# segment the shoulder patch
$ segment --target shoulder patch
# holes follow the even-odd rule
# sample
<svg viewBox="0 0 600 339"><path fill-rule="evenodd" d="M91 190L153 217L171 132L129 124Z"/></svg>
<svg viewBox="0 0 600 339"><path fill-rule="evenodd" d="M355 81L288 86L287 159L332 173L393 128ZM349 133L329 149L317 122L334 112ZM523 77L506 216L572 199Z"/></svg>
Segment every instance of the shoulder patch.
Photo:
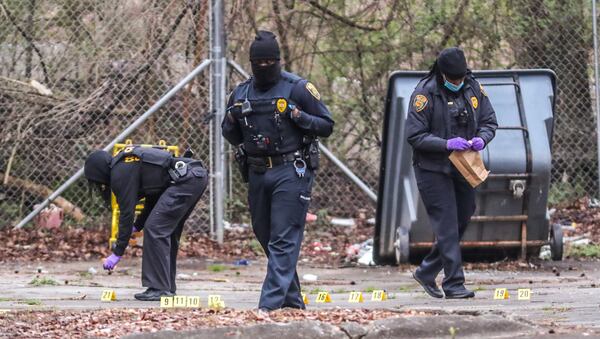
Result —
<svg viewBox="0 0 600 339"><path fill-rule="evenodd" d="M311 82L307 82L305 86L308 91L318 100L320 100L321 97L320 94L316 88Z"/></svg>
<svg viewBox="0 0 600 339"><path fill-rule="evenodd" d="M487 93L486 92L480 82L479 84L480 92L485 96L487 97Z"/></svg>
<svg viewBox="0 0 600 339"><path fill-rule="evenodd" d="M425 109L428 103L428 100L426 96L419 94L415 96L415 97L413 105L414 105L416 112L420 112Z"/></svg>

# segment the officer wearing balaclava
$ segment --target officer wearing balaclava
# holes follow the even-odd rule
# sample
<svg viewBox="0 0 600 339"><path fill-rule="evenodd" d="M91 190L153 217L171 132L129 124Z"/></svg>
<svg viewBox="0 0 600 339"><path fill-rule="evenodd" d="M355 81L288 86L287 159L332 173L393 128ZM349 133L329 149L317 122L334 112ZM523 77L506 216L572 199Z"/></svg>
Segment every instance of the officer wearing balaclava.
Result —
<svg viewBox="0 0 600 339"><path fill-rule="evenodd" d="M334 122L318 91L313 84L294 74L281 70L279 45L274 34L267 31L259 31L250 47L250 60L253 77L237 86L229 98L226 115L222 123L222 134L230 143L238 148L236 156L242 175L248 182L248 198L253 230L268 259L267 274L263 284L258 308L267 311L287 307L304 309L296 267L303 236L306 214L311 198L311 190L319 163L318 137L327 137L332 133Z"/></svg>
<svg viewBox="0 0 600 339"><path fill-rule="evenodd" d="M475 191L448 159L449 154L454 151L459 152L469 150L480 151L485 148L494 137L497 124L495 113L483 88L475 79L467 67L467 63L463 51L458 47L444 49L439 55L428 75L418 83L411 98L407 120L407 140L413 148L413 165L419 191L427 211L436 240L431 251L423 260L420 267L412 274L430 296L438 298L474 298L474 292L466 289L459 242L475 210ZM441 270L445 271L442 285L443 293L436 284L435 279Z"/></svg>
<svg viewBox="0 0 600 339"><path fill-rule="evenodd" d="M99 189L106 204L110 206L111 192L115 195L119 210L119 226L117 239L112 248L112 252L103 262L104 269L113 270L119 263L127 248L132 232L144 230L142 268L142 286L147 287L146 291L133 295L136 299L144 301L158 301L163 296L173 296L176 292L176 265L180 239L184 224L206 188L208 181L208 174L201 162L187 157L175 158L167 151L149 147L128 146L113 157L107 152L103 150L94 151L87 157L84 168L84 175L90 184ZM144 209L135 220L136 207L144 199Z"/></svg>

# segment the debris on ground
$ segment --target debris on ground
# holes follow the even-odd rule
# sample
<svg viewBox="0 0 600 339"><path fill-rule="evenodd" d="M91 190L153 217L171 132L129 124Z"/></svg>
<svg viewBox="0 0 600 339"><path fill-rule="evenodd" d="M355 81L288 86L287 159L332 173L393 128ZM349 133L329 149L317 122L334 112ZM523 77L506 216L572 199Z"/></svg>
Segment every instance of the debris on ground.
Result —
<svg viewBox="0 0 600 339"><path fill-rule="evenodd" d="M303 280L309 282L316 282L318 280L318 276L317 276L313 274L304 274L302 277Z"/></svg>
<svg viewBox="0 0 600 339"><path fill-rule="evenodd" d="M362 254L358 260L358 262L360 265L369 266L375 266L375 263L373 259L373 250L372 245L363 255Z"/></svg>
<svg viewBox="0 0 600 339"><path fill-rule="evenodd" d="M552 256L551 251L551 249L549 245L545 245L540 248L540 250L539 259L544 260L550 260Z"/></svg>
<svg viewBox="0 0 600 339"><path fill-rule="evenodd" d="M563 228L567 237L583 236L588 238L593 243L600 244L600 227L597 226L600 219L600 207L597 200L588 198L582 198L570 203L554 206L552 216L552 223L555 223L568 226Z"/></svg>
<svg viewBox="0 0 600 339"><path fill-rule="evenodd" d="M355 225L355 220L352 218L331 218L331 224L335 226L352 227L356 226Z"/></svg>
<svg viewBox="0 0 600 339"><path fill-rule="evenodd" d="M46 261L84 261L100 259L110 255L108 240L110 236L110 229L106 227L70 227L64 226L52 231L40 228L32 228L28 227L16 230L8 228L0 229L0 261L31 261L35 262ZM209 258L229 261L239 266L249 265L250 261L263 256L262 249L249 226L242 224L231 224L225 231L225 243L221 246L207 234L200 232L190 232L184 233L180 245L179 256L183 258L188 257ZM372 237L372 227L329 227L325 229L308 226L306 230L300 257L310 263L325 264L332 266L338 266L342 264L344 251L347 245L356 241L363 242ZM131 246L126 252L127 257L142 257L142 248L138 246Z"/></svg>
<svg viewBox="0 0 600 339"><path fill-rule="evenodd" d="M233 265L236 266L247 266L251 263L246 259L240 259L235 261L234 261Z"/></svg>
<svg viewBox="0 0 600 339"><path fill-rule="evenodd" d="M360 243L353 244L348 246L345 251L346 255L345 260L347 262L353 262L355 261L362 265L371 266L375 265L373 258L373 242L372 237Z"/></svg>
<svg viewBox="0 0 600 339"><path fill-rule="evenodd" d="M0 313L0 325L5 332L3 334L9 337L49 337L66 338L109 337L115 338L136 333L147 333L166 330L181 331L202 328L211 328L233 326L244 326L263 323L288 323L293 321L314 320L336 325L346 322L352 322L365 325L379 319L422 316L431 315L430 313L407 310L400 311L386 310L344 309L335 309L304 311L287 309L271 312L267 314L252 310L237 310L227 309L219 311L204 309L107 309L88 311L74 310L54 311L40 311L36 312L28 311Z"/></svg>

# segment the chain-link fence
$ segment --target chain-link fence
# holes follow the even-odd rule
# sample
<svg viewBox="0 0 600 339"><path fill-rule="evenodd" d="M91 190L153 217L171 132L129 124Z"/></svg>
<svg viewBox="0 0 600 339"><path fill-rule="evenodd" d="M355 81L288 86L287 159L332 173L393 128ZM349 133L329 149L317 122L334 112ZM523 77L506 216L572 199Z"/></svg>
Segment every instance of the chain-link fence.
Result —
<svg viewBox="0 0 600 339"><path fill-rule="evenodd" d="M8 223L17 221L31 210L33 206L81 167L86 156L92 150L102 148L152 105L181 78L208 56L207 3L199 1L142 1L2 0L0 4L0 120L1 127L0 146L1 179L0 218ZM202 159L209 159L209 132L208 78L200 76L165 105L130 137L134 143L157 144L160 139L183 148L192 147ZM84 180L80 180L63 195L67 202L75 206L86 216L108 215L98 202L91 199ZM208 198L204 198L195 212L196 225L208 225L209 213ZM80 217L76 212L70 216Z"/></svg>
<svg viewBox="0 0 600 339"><path fill-rule="evenodd" d="M554 134L554 160L551 199L553 203L598 193L595 115L593 107L592 26L591 1L525 0L342 1L236 0L226 2L225 21L228 48L227 56L249 70L248 47L257 29L271 29L278 35L285 67L315 82L336 121L335 131L325 144L376 192L378 184L382 120L388 74L395 69L427 69L441 49L454 44L465 48L472 69L523 68L552 68L558 75L558 96ZM0 0L0 218L7 224L16 222L82 165L86 154L107 144L209 54L209 0L132 0L128 1L72 0ZM156 143L160 138L184 148L191 147L208 164L214 131L209 125L215 114L209 111L209 75L197 77L130 137L135 143ZM332 164L325 159L314 190L311 212L336 216L374 215L375 204ZM245 188L234 168L228 180L227 220L247 220ZM105 214L88 196L82 180L62 196L89 217ZM197 229L209 228L211 191L207 192L190 224ZM244 79L229 69L229 89Z"/></svg>

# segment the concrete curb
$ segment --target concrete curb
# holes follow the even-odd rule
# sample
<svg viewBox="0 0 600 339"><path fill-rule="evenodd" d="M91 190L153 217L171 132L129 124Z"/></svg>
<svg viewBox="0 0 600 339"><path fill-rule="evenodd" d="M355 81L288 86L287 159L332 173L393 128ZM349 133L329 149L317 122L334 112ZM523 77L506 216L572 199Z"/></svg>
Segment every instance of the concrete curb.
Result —
<svg viewBox="0 0 600 339"><path fill-rule="evenodd" d="M510 320L497 315L483 315L479 316L467 315L439 315L437 316L423 316L392 318L378 320L366 326L348 322L338 326L316 321L308 321L285 323L271 323L254 325L246 327L231 327L200 329L183 332L166 331L151 333L134 334L125 338L138 339L144 338L159 339L175 338L180 339L194 339L198 338L209 339L238 338L295 339L324 338L356 339L393 338L434 338L451 337L449 329L454 328L457 338L507 338L540 334L538 330L530 325Z"/></svg>

